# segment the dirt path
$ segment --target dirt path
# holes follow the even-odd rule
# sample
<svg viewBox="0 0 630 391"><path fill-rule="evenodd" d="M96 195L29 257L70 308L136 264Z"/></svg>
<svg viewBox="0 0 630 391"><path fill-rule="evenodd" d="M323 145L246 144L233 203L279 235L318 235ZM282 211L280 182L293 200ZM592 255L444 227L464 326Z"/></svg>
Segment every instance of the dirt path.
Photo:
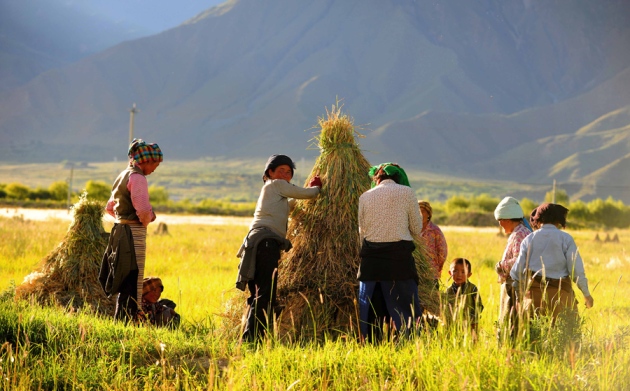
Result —
<svg viewBox="0 0 630 391"><path fill-rule="evenodd" d="M169 225L174 224L188 224L211 225L243 225L248 226L251 222L251 217L214 216L206 215L186 215L164 214L158 214L155 223L163 222ZM39 221L55 219L66 221L72 221L72 213L66 210L50 209L11 208L10 208L0 208L0 216L11 218L21 218L27 220L34 220ZM109 222L115 221L108 215L104 215L104 221Z"/></svg>
<svg viewBox="0 0 630 391"><path fill-rule="evenodd" d="M165 214L158 214L157 218L155 223L163 222L169 225L173 224L224 225L239 225L248 226L251 222L251 217L216 216L208 215L187 215ZM11 218L13 217L39 221L55 219L66 221L71 221L73 214L66 210L52 209L9 208L4 207L0 209L0 216ZM475 227L453 226L441 226L440 228L445 232L498 232L499 227ZM113 223L114 219L105 214L104 221Z"/></svg>

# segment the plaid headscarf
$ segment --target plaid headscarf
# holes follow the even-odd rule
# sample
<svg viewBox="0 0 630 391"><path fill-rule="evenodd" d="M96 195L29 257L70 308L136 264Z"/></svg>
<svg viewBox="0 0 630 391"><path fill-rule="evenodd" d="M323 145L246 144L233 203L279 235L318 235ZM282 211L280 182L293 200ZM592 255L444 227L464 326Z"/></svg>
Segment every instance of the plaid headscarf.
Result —
<svg viewBox="0 0 630 391"><path fill-rule="evenodd" d="M164 289L161 279L157 277L148 277L143 279L143 286L142 295L144 296L150 292L158 288L161 293Z"/></svg>
<svg viewBox="0 0 630 391"><path fill-rule="evenodd" d="M139 164L145 163L150 161L157 162L163 162L163 154L158 144L154 143L150 144L146 144L144 140L134 138L132 142L130 143L128 151L128 156L130 159L130 161L134 161Z"/></svg>
<svg viewBox="0 0 630 391"><path fill-rule="evenodd" d="M389 176L398 176L399 181L396 183L410 187L409 181L407 176L403 168L396 163L383 163L376 166L371 167L369 171L369 175L372 180L371 188L376 187L376 183L373 178L382 171Z"/></svg>

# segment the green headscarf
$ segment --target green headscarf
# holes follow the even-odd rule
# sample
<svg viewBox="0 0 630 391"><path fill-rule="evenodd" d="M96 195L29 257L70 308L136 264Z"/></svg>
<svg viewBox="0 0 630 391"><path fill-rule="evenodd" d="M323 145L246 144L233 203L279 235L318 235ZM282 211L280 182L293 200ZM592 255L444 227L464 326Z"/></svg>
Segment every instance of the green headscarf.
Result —
<svg viewBox="0 0 630 391"><path fill-rule="evenodd" d="M389 176L393 176L398 175L399 179L399 184L404 185L410 187L409 181L404 169L397 164L389 162L391 163L383 163L379 165L371 167L369 171L369 175L372 180L371 188L377 186L373 179L376 174L381 170L385 172Z"/></svg>

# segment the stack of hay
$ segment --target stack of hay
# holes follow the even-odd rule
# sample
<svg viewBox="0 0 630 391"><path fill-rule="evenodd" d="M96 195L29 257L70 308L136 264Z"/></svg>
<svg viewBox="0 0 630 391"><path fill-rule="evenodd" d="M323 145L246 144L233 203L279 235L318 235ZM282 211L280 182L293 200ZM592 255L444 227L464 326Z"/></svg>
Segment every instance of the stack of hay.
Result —
<svg viewBox="0 0 630 391"><path fill-rule="evenodd" d="M340 107L333 106L325 118L319 118L320 134L316 137L321 153L305 183L308 183L313 176L320 175L323 183L322 193L316 199L298 201L296 208L292 214L288 229L288 237L294 248L281 260L278 287L278 297L285 306L280 325L281 334L304 338L316 337L323 334L356 332L358 324L358 305L357 300L358 282L356 277L360 262L359 254L361 245L358 226L358 205L360 195L370 188L371 181L368 175L370 164L363 156L355 139L359 134L355 131L352 119L341 112ZM416 243L415 259L421 282L420 297L425 308L435 314L439 313L439 292L433 288L433 272L426 258L426 251L423 243Z"/></svg>
<svg viewBox="0 0 630 391"><path fill-rule="evenodd" d="M434 317L440 318L442 312L441 310L444 302L444 297L434 285L434 271L428 260L427 255L426 245L424 242L414 241L416 247L413 253L419 278L418 291L420 301L425 311L425 316L430 315Z"/></svg>
<svg viewBox="0 0 630 391"><path fill-rule="evenodd" d="M357 274L360 263L359 251L361 246L358 227L358 204L360 195L370 188L371 180L368 175L370 164L363 156L355 139L362 136L355 131L352 119L341 111L340 106L333 106L325 118L318 119L321 130L316 139L321 153L305 183L306 185L316 174L322 178L323 187L319 196L312 200L299 200L291 216L288 228L288 237L294 248L288 253L284 253L279 266L278 299L284 307L279 323L279 333L281 337L299 340L319 337L324 335L358 333L358 287ZM433 284L433 272L427 260L424 243L416 243L414 256L420 280L419 296L424 307L434 315L440 314L440 296ZM224 320L221 324L221 332L230 335L242 332L242 323L247 312L243 308L246 295L239 291L225 300Z"/></svg>
<svg viewBox="0 0 630 391"><path fill-rule="evenodd" d="M98 277L101 261L108 241L102 225L103 207L102 203L95 201L89 201L84 194L73 207L73 219L66 235L62 242L50 253L43 259L38 270L25 277L23 284L16 288L16 298L33 298L43 304L57 304L71 309L88 308L100 313L112 314L115 303L106 296L99 282Z"/></svg>
<svg viewBox="0 0 630 391"><path fill-rule="evenodd" d="M316 138L321 152L306 183L315 175L320 175L323 183L322 193L314 200L299 200L289 222L288 237L294 248L281 260L277 294L285 306L282 316L281 333L292 332L298 337L310 337L335 330L344 331L356 327L358 310L356 298L358 289L356 276L360 262L359 253L361 245L358 228L358 201L361 194L370 188L368 173L370 165L361 152L354 136L360 136L354 128L352 119L341 112L340 106L333 106L325 118L318 119L321 130Z"/></svg>

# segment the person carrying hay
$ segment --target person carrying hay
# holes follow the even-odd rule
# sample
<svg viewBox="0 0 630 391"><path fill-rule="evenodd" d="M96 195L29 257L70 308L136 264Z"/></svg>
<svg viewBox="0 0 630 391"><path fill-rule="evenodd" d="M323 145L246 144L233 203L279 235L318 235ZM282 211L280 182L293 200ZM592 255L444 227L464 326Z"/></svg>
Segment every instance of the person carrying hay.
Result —
<svg viewBox="0 0 630 391"><path fill-rule="evenodd" d="M274 314L279 313L279 307L276 302L277 272L281 249L287 251L291 249L291 242L286 238L289 214L297 199L311 199L318 195L322 186L319 176L313 177L307 189L290 184L294 174L295 165L289 156L283 155L272 155L267 161L262 178L264 183L256 207L250 229L237 255L241 259L236 287L241 290L249 289L250 295L248 299L248 314L242 340L246 342L254 342L262 338L266 330L271 324Z"/></svg>
<svg viewBox="0 0 630 391"><path fill-rule="evenodd" d="M372 179L372 188L361 195L359 199L359 230L362 246L360 253L361 263L358 271L360 314L360 328L362 337L370 341L376 341L382 339L383 327L388 324L398 331L406 331L418 323L423 311L418 294L418 276L413 255L415 247L413 240L421 237L422 227L422 219L414 192L411 188L405 172L399 165L391 163L385 163L370 168L369 174Z"/></svg>
<svg viewBox="0 0 630 391"><path fill-rule="evenodd" d="M146 176L154 172L163 160L163 153L157 144L147 144L141 139L133 139L128 148L129 166L121 172L113 184L111 196L106 205L106 212L114 217L116 221L111 231L108 245L103 258L99 279L107 295L118 293L115 314L116 319L126 320L139 318L139 304L142 300L144 271L145 265L147 227L156 217L149 200L148 186Z"/></svg>

